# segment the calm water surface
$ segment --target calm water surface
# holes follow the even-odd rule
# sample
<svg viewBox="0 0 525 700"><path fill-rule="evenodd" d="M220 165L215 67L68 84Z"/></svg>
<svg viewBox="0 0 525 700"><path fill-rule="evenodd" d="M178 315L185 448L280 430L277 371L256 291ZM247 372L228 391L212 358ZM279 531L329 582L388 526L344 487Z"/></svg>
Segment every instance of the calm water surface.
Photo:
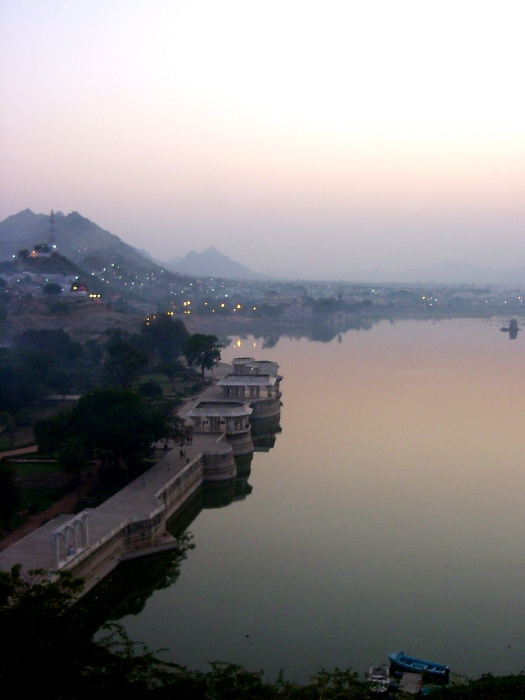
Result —
<svg viewBox="0 0 525 700"><path fill-rule="evenodd" d="M363 674L371 664L385 660L387 652L400 650L449 664L453 672L474 676L489 671L500 675L525 670L524 565L525 520L524 516L525 334L512 341L498 329L509 320L463 320L382 322L369 331L350 331L328 344L282 337L271 350L252 338L224 350L223 360L246 355L278 361L283 379L282 431L271 450L254 454L250 478L252 493L226 507L203 510L190 526L196 546L182 565L180 578L169 588L153 592L140 614L122 619L130 635L154 648L169 647L166 657L193 668L205 668L208 661L225 660L264 670L271 679L283 668L286 678L301 681L320 668L351 667Z"/></svg>

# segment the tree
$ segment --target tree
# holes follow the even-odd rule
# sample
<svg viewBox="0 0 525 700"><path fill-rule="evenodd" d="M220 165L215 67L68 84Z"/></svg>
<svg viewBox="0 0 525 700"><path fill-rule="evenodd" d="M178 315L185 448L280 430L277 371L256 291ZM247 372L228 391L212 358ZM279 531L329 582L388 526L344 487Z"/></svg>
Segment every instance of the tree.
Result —
<svg viewBox="0 0 525 700"><path fill-rule="evenodd" d="M179 360L174 359L170 360L161 362L158 366L158 370L162 373L166 375L171 384L172 390L175 393L175 380L179 377L181 377L185 369L182 363Z"/></svg>
<svg viewBox="0 0 525 700"><path fill-rule="evenodd" d="M46 284L43 290L43 294L45 295L54 296L60 295L62 291L61 285L54 283L51 282Z"/></svg>
<svg viewBox="0 0 525 700"><path fill-rule="evenodd" d="M48 303L48 307L50 314L66 316L71 314L71 307L67 303L63 301L51 301Z"/></svg>
<svg viewBox="0 0 525 700"><path fill-rule="evenodd" d="M141 328L141 332L147 340L150 348L156 352L162 361L169 361L175 359L180 356L183 352L185 344L189 338L189 334L183 322L178 319L174 320L170 314L164 313L159 313L145 319Z"/></svg>
<svg viewBox="0 0 525 700"><path fill-rule="evenodd" d="M0 410L15 415L25 406L31 403L40 397L44 392L40 377L36 369L18 362L13 358L5 358L0 363Z"/></svg>
<svg viewBox="0 0 525 700"><path fill-rule="evenodd" d="M61 469L67 473L72 474L77 485L80 481L81 474L87 463L86 454L86 449L80 437L67 437L61 445L57 453L58 463Z"/></svg>
<svg viewBox="0 0 525 700"><path fill-rule="evenodd" d="M74 385L76 377L74 372L60 367L55 367L50 370L47 377L47 385L65 398L65 396L71 389Z"/></svg>
<svg viewBox="0 0 525 700"><path fill-rule="evenodd" d="M104 466L118 467L122 459L131 470L152 452L152 444L166 435L166 416L161 408L153 407L135 392L110 389L97 389L82 396L73 408L63 410L48 419L37 421L34 426L35 439L41 451L61 453L66 443L70 442L88 458L98 455L102 460ZM71 465L73 458L70 454L64 460Z"/></svg>
<svg viewBox="0 0 525 700"><path fill-rule="evenodd" d="M37 373L40 383L45 387L54 389L64 394L75 381L75 375L68 371L75 367L83 354L83 347L78 343L72 342L68 333L62 330L38 330L30 329L14 337L14 350L18 353L18 361L33 374Z"/></svg>
<svg viewBox="0 0 525 700"><path fill-rule="evenodd" d="M201 379L204 383L204 373L206 369L210 370L220 362L222 345L218 344L218 338L214 335L194 334L187 340L184 352L189 366L198 366L201 370Z"/></svg>
<svg viewBox="0 0 525 700"><path fill-rule="evenodd" d="M134 392L108 389L98 389L82 396L71 412L71 424L69 434L79 437L87 447L104 455L110 455L116 467L122 458L129 468L135 466L142 458L150 454L152 444L164 436L166 431L165 418L162 411L151 406Z"/></svg>
<svg viewBox="0 0 525 700"><path fill-rule="evenodd" d="M135 348L130 344L118 337L110 340L106 346L107 356L103 369L108 385L113 388L125 390L131 388L134 381L138 380L143 370L149 363L149 356L142 351Z"/></svg>
<svg viewBox="0 0 525 700"><path fill-rule="evenodd" d="M35 421L33 426L34 436L36 442L38 446L39 452L49 454L59 451L63 443L69 439L74 438L74 425L72 417L72 408L66 408L59 411L49 418Z"/></svg>
<svg viewBox="0 0 525 700"><path fill-rule="evenodd" d="M13 516L20 506L20 497L21 491L19 486L16 482L14 469L8 464L3 461L0 464L0 522L3 528L8 530Z"/></svg>
<svg viewBox="0 0 525 700"><path fill-rule="evenodd" d="M15 336L13 344L16 350L23 355L28 354L44 354L52 356L58 364L68 364L82 356L83 352L82 346L78 343L72 342L68 333L61 329L55 330L44 329L40 330L30 329L19 335Z"/></svg>
<svg viewBox="0 0 525 700"><path fill-rule="evenodd" d="M14 436L15 422L13 418L9 412L5 411L0 411L0 435L6 434L9 435L9 439L12 446L14 440Z"/></svg>
<svg viewBox="0 0 525 700"><path fill-rule="evenodd" d="M152 400L158 399L163 396L163 390L161 386L157 383L153 381L149 381L143 383L138 386L137 390L138 394L147 399Z"/></svg>

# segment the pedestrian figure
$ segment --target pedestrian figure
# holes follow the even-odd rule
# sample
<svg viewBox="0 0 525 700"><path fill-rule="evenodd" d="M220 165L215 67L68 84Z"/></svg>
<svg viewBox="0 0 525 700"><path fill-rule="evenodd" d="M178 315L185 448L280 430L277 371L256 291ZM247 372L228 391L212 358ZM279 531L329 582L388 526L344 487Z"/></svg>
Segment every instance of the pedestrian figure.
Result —
<svg viewBox="0 0 525 700"><path fill-rule="evenodd" d="M180 453L180 458L183 458L184 454L183 450L181 448Z"/></svg>
<svg viewBox="0 0 525 700"><path fill-rule="evenodd" d="M145 479L146 478L142 477L142 485L144 489L146 485Z"/></svg>
<svg viewBox="0 0 525 700"><path fill-rule="evenodd" d="M186 463L188 464L190 460L189 457L186 457Z"/></svg>

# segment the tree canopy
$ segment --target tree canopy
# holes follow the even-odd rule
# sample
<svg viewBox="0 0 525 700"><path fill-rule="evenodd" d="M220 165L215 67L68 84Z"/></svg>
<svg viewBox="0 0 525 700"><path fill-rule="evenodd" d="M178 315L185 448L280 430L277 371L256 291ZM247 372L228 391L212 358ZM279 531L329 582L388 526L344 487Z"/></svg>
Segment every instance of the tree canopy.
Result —
<svg viewBox="0 0 525 700"><path fill-rule="evenodd" d="M143 456L149 453L151 444L162 437L165 429L164 416L157 410L152 408L134 392L99 389L82 396L72 412L73 420L77 429L95 449L114 455L115 460L122 458L128 463L138 456Z"/></svg>
<svg viewBox="0 0 525 700"><path fill-rule="evenodd" d="M177 358L183 353L184 347L189 335L185 325L180 319L173 319L169 313L158 313L145 319L141 328L141 332L146 339L151 350L156 352L161 361L169 361Z"/></svg>
<svg viewBox="0 0 525 700"><path fill-rule="evenodd" d="M44 388L38 370L34 367L19 362L14 358L9 357L0 360L0 410L15 415L25 406L31 403L41 396L44 392Z"/></svg>
<svg viewBox="0 0 525 700"><path fill-rule="evenodd" d="M41 354L47 355L53 357L56 363L63 364L68 364L82 355L82 346L78 343L72 342L68 333L61 329L55 330L44 329L40 330L29 329L19 335L15 336L13 344L15 349L24 356L28 355Z"/></svg>
<svg viewBox="0 0 525 700"><path fill-rule="evenodd" d="M86 377L90 374L82 361L83 349L79 343L72 342L68 333L62 330L36 330L32 329L15 336L12 349L7 356L0 359L0 385L4 388L0 395L0 410L6 410L15 414L23 407L31 403L50 389L64 394L78 383L81 376Z"/></svg>
<svg viewBox="0 0 525 700"><path fill-rule="evenodd" d="M20 504L20 488L16 482L14 469L10 465L0 460L0 526L5 529L9 530L12 518L15 514Z"/></svg>
<svg viewBox="0 0 525 700"><path fill-rule="evenodd" d="M117 389L131 389L133 382L139 379L144 369L149 363L149 358L147 354L141 350L135 348L133 345L119 337L111 339L108 343L106 348L107 356L104 364L103 373L109 387Z"/></svg>
<svg viewBox="0 0 525 700"><path fill-rule="evenodd" d="M184 352L189 366L198 366L201 370L201 378L204 382L204 373L206 369L210 370L217 365L221 357L221 350L223 346L218 343L218 339L215 335L195 334L188 338Z"/></svg>
<svg viewBox="0 0 525 700"><path fill-rule="evenodd" d="M45 286L43 290L43 294L51 296L55 296L60 295L62 291L62 287L58 284L56 283L50 282L45 285Z"/></svg>
<svg viewBox="0 0 525 700"><path fill-rule="evenodd" d="M166 435L166 415L160 410L151 406L135 392L109 389L98 389L83 395L74 408L65 410L46 420L35 423L35 437L41 450L48 451L59 451L66 441L77 439L77 449L81 444L88 455L98 454L106 464L118 465L122 459L128 467L133 467L144 457L150 453L152 443Z"/></svg>

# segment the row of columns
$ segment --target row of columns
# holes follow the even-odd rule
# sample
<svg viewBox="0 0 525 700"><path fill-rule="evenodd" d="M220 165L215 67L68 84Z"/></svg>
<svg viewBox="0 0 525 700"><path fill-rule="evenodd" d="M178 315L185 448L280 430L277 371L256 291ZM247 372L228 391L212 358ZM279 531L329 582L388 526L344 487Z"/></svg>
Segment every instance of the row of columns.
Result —
<svg viewBox="0 0 525 700"><path fill-rule="evenodd" d="M53 567L57 569L87 547L89 543L88 512L83 512L60 527L53 532L50 537L53 563Z"/></svg>

